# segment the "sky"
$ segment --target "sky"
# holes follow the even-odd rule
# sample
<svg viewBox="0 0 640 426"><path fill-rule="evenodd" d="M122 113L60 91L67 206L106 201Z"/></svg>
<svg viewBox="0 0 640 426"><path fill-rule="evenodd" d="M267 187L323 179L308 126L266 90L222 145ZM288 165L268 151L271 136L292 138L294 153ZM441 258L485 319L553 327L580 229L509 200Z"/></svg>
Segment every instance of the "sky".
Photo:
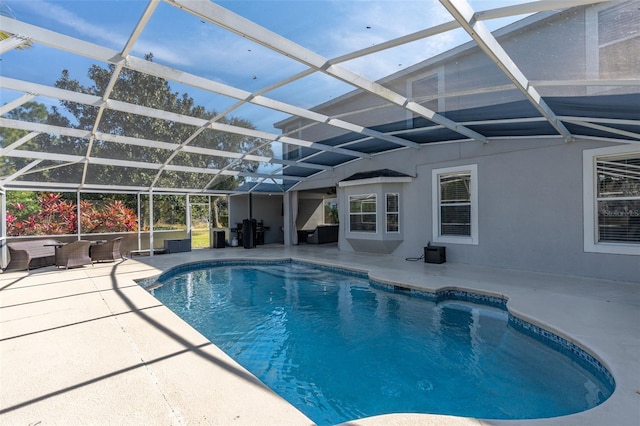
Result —
<svg viewBox="0 0 640 426"><path fill-rule="evenodd" d="M396 0L378 1L343 0L249 1L236 0L217 2L222 6L327 58L331 58L451 20L449 16L437 0L401 1ZM303 65L275 53L246 39L182 11L162 1L132 51L132 55L141 57L152 52L155 62L251 92L259 90L305 69ZM119 51L123 47L148 4L143 0L4 0L15 19ZM40 45L25 50L5 52L0 63L2 75L51 86L59 78L63 69L69 69L71 77L87 85L91 83L86 76L91 60ZM373 81L445 51L469 40L469 35L457 30L364 58L344 63L343 66ZM329 100L351 90L350 86L317 73L294 84L268 93L269 97L307 108ZM235 100L171 83L173 90L181 93L186 92L207 109L220 112L234 104ZM233 113L251 120L260 130L274 131L273 123L287 117L281 113L266 113L262 108L246 106ZM469 3L478 11L519 3L515 1L476 0ZM0 92L1 103L11 101L12 93ZM507 22L489 23L491 29Z"/></svg>

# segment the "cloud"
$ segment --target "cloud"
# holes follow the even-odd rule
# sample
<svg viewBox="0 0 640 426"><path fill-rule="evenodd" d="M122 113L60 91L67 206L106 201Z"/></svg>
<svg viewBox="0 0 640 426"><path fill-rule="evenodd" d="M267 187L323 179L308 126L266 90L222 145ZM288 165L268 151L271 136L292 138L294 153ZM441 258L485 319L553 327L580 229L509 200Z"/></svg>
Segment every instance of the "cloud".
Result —
<svg viewBox="0 0 640 426"><path fill-rule="evenodd" d="M128 40L129 32L134 28L127 28L128 32L124 35L112 30L110 26L106 25L99 25L89 21L70 10L53 2L42 0L33 0L22 3L23 7L27 8L31 13L45 18L51 22L50 27L56 28L56 31L61 31L61 28L67 28L73 30L74 36L89 41L120 51L125 45ZM175 65L180 64L184 64L184 57L166 48L164 44L141 41L135 45L135 51L141 56L152 51L154 56L164 61Z"/></svg>
<svg viewBox="0 0 640 426"><path fill-rule="evenodd" d="M24 3L23 5L36 15L44 17L58 25L72 29L82 36L109 42L107 43L112 46L117 45L123 46L127 39L118 34L113 32L107 28L99 26L89 22L75 13L53 2L37 0L32 0Z"/></svg>
<svg viewBox="0 0 640 426"><path fill-rule="evenodd" d="M337 1L332 2L340 17L331 33L330 44L335 47L331 54L337 56L344 53L358 50L425 29L452 19L437 0L423 0L421 1L380 1L376 2L348 1L349 2ZM406 45L401 46L343 64L342 65L371 79L377 79L424 60L451 47L455 36L450 32Z"/></svg>

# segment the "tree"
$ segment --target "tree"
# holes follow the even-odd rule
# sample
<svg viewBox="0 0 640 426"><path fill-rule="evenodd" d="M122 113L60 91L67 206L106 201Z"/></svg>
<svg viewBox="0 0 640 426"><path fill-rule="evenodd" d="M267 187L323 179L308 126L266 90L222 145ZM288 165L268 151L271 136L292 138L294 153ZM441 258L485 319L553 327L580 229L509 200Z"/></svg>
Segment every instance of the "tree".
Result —
<svg viewBox="0 0 640 426"><path fill-rule="evenodd" d="M27 102L20 107L12 110L5 114L5 118L36 123L46 123L49 115L46 107L42 104L34 102ZM28 164L30 160L3 156L0 165L0 175L7 176L13 173ZM3 127L0 127L0 146L5 147L25 136L29 133L28 131ZM46 143L49 139L48 135L41 134L26 143L21 147L27 149L32 148L36 149L40 143Z"/></svg>
<svg viewBox="0 0 640 426"><path fill-rule="evenodd" d="M186 93L173 92L168 82L164 79L125 68L121 72L110 96L111 99L209 120L217 114L195 104L195 100ZM106 133L176 143L186 140L197 129L185 124L106 109L101 119L99 130ZM164 163L171 153L166 150L141 146L124 145L95 140L91 155L108 158L133 160L145 162ZM209 129L201 133L192 143L197 146L235 152L245 152L265 143L260 139L214 131ZM95 84L87 88L72 78L67 70L63 70L61 78L54 84L59 88L103 97L115 67L111 64L107 69L94 64L88 71L88 76ZM67 115L73 116L77 128L88 130L93 129L99 109L95 106L78 104L67 101L60 101L64 111L54 110L51 114L50 120L69 123ZM102 166L94 168L99 171L102 182L131 184L145 186L151 184L156 172L145 170L129 170L122 174L122 168ZM211 177L165 170L157 182L158 186L182 188L202 188ZM173 160L174 164L203 168L224 168L231 160L227 158L189 153L179 153ZM232 189L243 182L243 178L217 179L215 187L219 189ZM254 129L251 123L241 118L224 116L219 122ZM258 163L244 162L238 166L241 171L256 172ZM271 149L268 145L256 151L258 155L273 156ZM148 54L145 59L152 61L154 55Z"/></svg>

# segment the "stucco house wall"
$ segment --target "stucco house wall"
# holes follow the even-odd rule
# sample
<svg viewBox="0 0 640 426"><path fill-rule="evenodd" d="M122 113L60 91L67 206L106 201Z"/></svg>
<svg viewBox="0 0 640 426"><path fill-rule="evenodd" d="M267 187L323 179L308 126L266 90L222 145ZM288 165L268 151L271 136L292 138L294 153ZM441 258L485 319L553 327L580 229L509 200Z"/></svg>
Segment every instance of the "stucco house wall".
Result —
<svg viewBox="0 0 640 426"><path fill-rule="evenodd" d="M583 219L583 186L582 153L584 149L592 149L606 144L583 141L569 143L559 140L501 141L488 144L466 142L428 146L419 151L405 150L390 154L378 164L373 160L365 165L374 168L384 166L415 176L413 182L404 185L400 201L403 233L403 241L392 254L401 257L419 257L428 243L434 240L432 228L432 169L477 164L478 184L478 245L438 244L447 247L447 261L526 270L636 282L640 280L640 256L591 253L584 252ZM337 182L357 172L365 171L362 162L336 169L334 178ZM348 206L343 195L340 199L341 222L348 221ZM353 247L342 236L339 245L340 250L353 251Z"/></svg>
<svg viewBox="0 0 640 426"><path fill-rule="evenodd" d="M284 239L284 235L282 229L284 225L283 210L283 198L281 194L251 194L251 204L249 201L249 195L245 194L231 196L229 199L229 228L235 228L237 224L250 217L258 221L263 221L265 227L269 227L264 236L265 240L265 244L276 243L282 243Z"/></svg>
<svg viewBox="0 0 640 426"><path fill-rule="evenodd" d="M517 133L502 139L493 139L488 143L469 141L424 144L421 149L403 148L364 160L358 160L321 173L296 186L296 190L339 185L340 181L356 173L387 168L416 177L412 182L404 185L401 198L402 240L391 253L402 258L420 256L428 243L434 241L433 217L432 170L474 164L477 170L478 194L478 236L475 244L438 244L447 246L447 261L517 269L636 282L640 282L640 253L622 254L593 253L585 250L585 228L583 151L617 144L603 140L577 138L570 142L555 136L529 138L517 137ZM599 12L612 4L575 8L557 14L545 13L523 20L495 33L508 53L514 58L529 80L610 78L600 74L598 59L601 47L597 39ZM383 79L379 83L409 97L425 97L424 104L458 121L453 111L520 100L524 96L514 88L471 96L449 96L438 99L438 94L506 85L508 80L492 61L472 44L466 44ZM320 112L368 126L386 124L415 118L393 108L374 108L382 102L373 96L355 91L315 108ZM542 85L540 94L551 93L555 96L578 96L629 90L629 88L593 87L574 85L546 88ZM321 126L311 126L296 134L308 140L322 141L336 135L321 132ZM340 223L348 223L348 194L354 191L338 188ZM341 230L339 250L358 251ZM637 77L637 69L623 65L618 78ZM303 124L294 118L277 124L284 130L291 130ZM420 86L412 83L430 76L435 80Z"/></svg>

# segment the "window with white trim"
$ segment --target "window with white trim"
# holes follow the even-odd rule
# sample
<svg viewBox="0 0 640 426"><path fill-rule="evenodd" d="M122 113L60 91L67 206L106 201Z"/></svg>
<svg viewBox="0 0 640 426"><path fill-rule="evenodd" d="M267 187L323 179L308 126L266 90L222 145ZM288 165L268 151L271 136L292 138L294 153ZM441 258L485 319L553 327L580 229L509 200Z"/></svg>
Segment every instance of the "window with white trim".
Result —
<svg viewBox="0 0 640 426"><path fill-rule="evenodd" d="M585 151L584 157L585 199L585 250L588 251L623 254L640 254L640 151L633 151L629 148L620 147Z"/></svg>
<svg viewBox="0 0 640 426"><path fill-rule="evenodd" d="M386 201L385 205L386 233L399 233L399 193L386 193L385 195Z"/></svg>
<svg viewBox="0 0 640 426"><path fill-rule="evenodd" d="M374 233L378 230L376 229L377 215L377 195L372 193L373 194L367 194L349 195L349 204L350 232L370 232Z"/></svg>
<svg viewBox="0 0 640 426"><path fill-rule="evenodd" d="M477 164L464 166L432 170L433 241L443 243L478 244L477 172Z"/></svg>

